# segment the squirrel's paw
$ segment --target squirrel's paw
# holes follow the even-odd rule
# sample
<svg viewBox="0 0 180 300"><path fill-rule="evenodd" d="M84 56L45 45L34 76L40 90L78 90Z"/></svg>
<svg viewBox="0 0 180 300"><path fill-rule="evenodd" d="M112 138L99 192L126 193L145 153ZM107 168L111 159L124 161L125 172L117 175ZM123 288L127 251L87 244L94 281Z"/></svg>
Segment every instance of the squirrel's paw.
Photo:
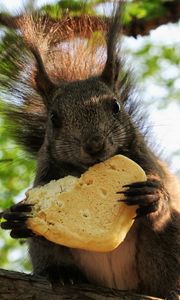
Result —
<svg viewBox="0 0 180 300"><path fill-rule="evenodd" d="M32 216L30 214L32 206L33 205L20 203L15 205L14 205L5 211L1 214L4 220L6 221L4 221L0 224L2 229L9 230L11 230L10 235L13 238L26 238L34 236L33 232L29 229L27 228L26 223L27 219Z"/></svg>
<svg viewBox="0 0 180 300"><path fill-rule="evenodd" d="M123 186L128 189L124 191L119 192L120 194L124 194L125 198L126 199L120 200L128 205L137 205L139 206L136 211L137 214L135 218L137 218L145 216L151 213L155 212L159 209L159 205L161 198L162 193L163 191L163 187L160 181L153 179L149 179L146 181L142 182L138 182Z"/></svg>
<svg viewBox="0 0 180 300"><path fill-rule="evenodd" d="M180 300L180 290L174 290L170 291L165 299L166 300Z"/></svg>
<svg viewBox="0 0 180 300"><path fill-rule="evenodd" d="M41 276L44 276L53 284L51 285L58 286L72 285L86 283L88 282L86 278L81 272L81 271L74 266L69 265L65 266L52 265L52 266L47 267L47 269L43 272L42 272Z"/></svg>

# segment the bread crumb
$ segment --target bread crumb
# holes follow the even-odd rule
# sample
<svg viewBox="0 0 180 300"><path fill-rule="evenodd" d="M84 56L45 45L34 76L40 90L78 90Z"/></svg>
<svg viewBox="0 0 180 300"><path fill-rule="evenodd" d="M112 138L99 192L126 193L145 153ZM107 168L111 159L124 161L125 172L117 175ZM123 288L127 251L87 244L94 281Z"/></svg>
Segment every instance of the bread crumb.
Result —
<svg viewBox="0 0 180 300"><path fill-rule="evenodd" d="M81 210L80 212L83 218L90 218L91 216L90 212L88 211L90 210Z"/></svg>

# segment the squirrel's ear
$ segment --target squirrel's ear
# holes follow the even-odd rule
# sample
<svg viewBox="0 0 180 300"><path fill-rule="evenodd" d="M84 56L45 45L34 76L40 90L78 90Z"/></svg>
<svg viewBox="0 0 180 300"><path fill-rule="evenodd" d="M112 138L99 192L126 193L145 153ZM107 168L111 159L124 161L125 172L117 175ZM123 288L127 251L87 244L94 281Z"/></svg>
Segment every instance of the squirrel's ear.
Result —
<svg viewBox="0 0 180 300"><path fill-rule="evenodd" d="M101 79L114 90L116 87L117 82L120 69L120 61L119 57L121 38L122 26L121 22L122 16L123 5L122 1L115 1L114 4L114 9L113 13L107 34L106 40L107 50L107 58L105 66L103 71L101 75Z"/></svg>
<svg viewBox="0 0 180 300"><path fill-rule="evenodd" d="M120 63L118 59L107 59L105 67L102 73L101 78L104 82L114 90L116 89L116 87L118 79L120 68L119 69Z"/></svg>
<svg viewBox="0 0 180 300"><path fill-rule="evenodd" d="M50 104L52 97L53 92L54 92L57 87L56 86L50 79L45 69L44 64L41 57L40 53L38 49L34 47L30 47L30 49L35 58L36 62L36 68L37 68L35 76L35 82L37 90L41 95L43 98L44 103L47 108Z"/></svg>

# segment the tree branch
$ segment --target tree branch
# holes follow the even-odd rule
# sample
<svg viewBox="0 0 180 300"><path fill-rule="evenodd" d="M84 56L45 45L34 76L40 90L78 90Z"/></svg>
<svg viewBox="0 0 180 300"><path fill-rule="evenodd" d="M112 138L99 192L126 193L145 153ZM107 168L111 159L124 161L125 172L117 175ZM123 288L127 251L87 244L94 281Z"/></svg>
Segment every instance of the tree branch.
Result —
<svg viewBox="0 0 180 300"><path fill-rule="evenodd" d="M128 25L124 26L124 34L128 36L131 36L136 37L139 35L148 35L150 31L151 30L155 29L161 25L164 25L168 23L175 23L179 21L180 17L180 1L178 0L174 0L176 1L167 1L163 2L164 14L158 17L149 19L146 18L138 19L136 17L132 18L132 20Z"/></svg>
<svg viewBox="0 0 180 300"><path fill-rule="evenodd" d="M50 16L46 16L40 19L42 23L46 22L46 29L48 33L50 27L54 26L56 27L57 35L57 41L60 36L62 40L70 39L72 32L72 27L74 29L73 38L75 34L76 35L85 37L89 37L93 31L102 30L106 30L107 25L109 21L108 17L102 19L105 20L105 24L99 17L93 16L85 16L65 17L60 20L55 20L49 17ZM162 5L162 9L164 10L164 14L157 17L148 17L139 19L133 16L131 22L123 26L123 31L125 35L130 36L136 37L139 35L148 35L151 30L155 29L161 25L167 24L168 22L175 23L180 19L180 1L179 0L169 1L164 1ZM16 29L23 26L23 22L25 22L26 16L22 15L17 16L13 17L6 14L0 13L0 24L8 27L14 29ZM88 30L81 30L85 28Z"/></svg>
<svg viewBox="0 0 180 300"><path fill-rule="evenodd" d="M30 300L34 299L43 300L64 300L62 299L71 300L106 300L104 299L119 300L161 300L163 299L134 294L130 292L114 290L105 288L88 285L82 285L54 287L46 280L42 278L29 275L22 273L0 269L0 300Z"/></svg>

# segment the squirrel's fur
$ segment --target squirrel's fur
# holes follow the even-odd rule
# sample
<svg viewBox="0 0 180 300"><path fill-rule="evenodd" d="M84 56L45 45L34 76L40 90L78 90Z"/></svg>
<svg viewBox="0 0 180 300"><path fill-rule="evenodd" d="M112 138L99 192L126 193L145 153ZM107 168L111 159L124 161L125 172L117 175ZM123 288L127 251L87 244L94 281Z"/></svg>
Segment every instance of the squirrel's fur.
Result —
<svg viewBox="0 0 180 300"><path fill-rule="evenodd" d="M13 132L18 142L31 154L37 158L38 164L36 177L34 185L44 184L51 180L66 176L70 174L79 176L89 165L105 159L118 153L126 155L138 163L146 172L148 180L140 190L136 187L129 187L132 200L138 201L139 206L137 219L124 242L114 252L103 254L95 253L62 247L37 237L29 238L30 252L34 273L55 278L67 282L72 277L84 280L84 276L91 282L114 288L134 290L146 294L163 297L167 296L169 291L179 289L179 231L180 227L178 210L179 202L178 184L164 163L160 162L157 155L148 147L146 136L146 130L148 126L140 105L134 99L134 89L130 74L125 68L121 52L121 23L122 5L120 1L114 10L109 25L101 19L95 18L96 22L91 22L92 17L84 16L74 18L66 17L61 20L62 27L52 26L46 17L25 15L18 18L16 24L8 18L7 23L0 15L0 23L19 30L8 32L3 39L0 57L0 82L3 95L7 100L5 112L15 125ZM20 237L20 232L12 228L13 236Z"/></svg>

